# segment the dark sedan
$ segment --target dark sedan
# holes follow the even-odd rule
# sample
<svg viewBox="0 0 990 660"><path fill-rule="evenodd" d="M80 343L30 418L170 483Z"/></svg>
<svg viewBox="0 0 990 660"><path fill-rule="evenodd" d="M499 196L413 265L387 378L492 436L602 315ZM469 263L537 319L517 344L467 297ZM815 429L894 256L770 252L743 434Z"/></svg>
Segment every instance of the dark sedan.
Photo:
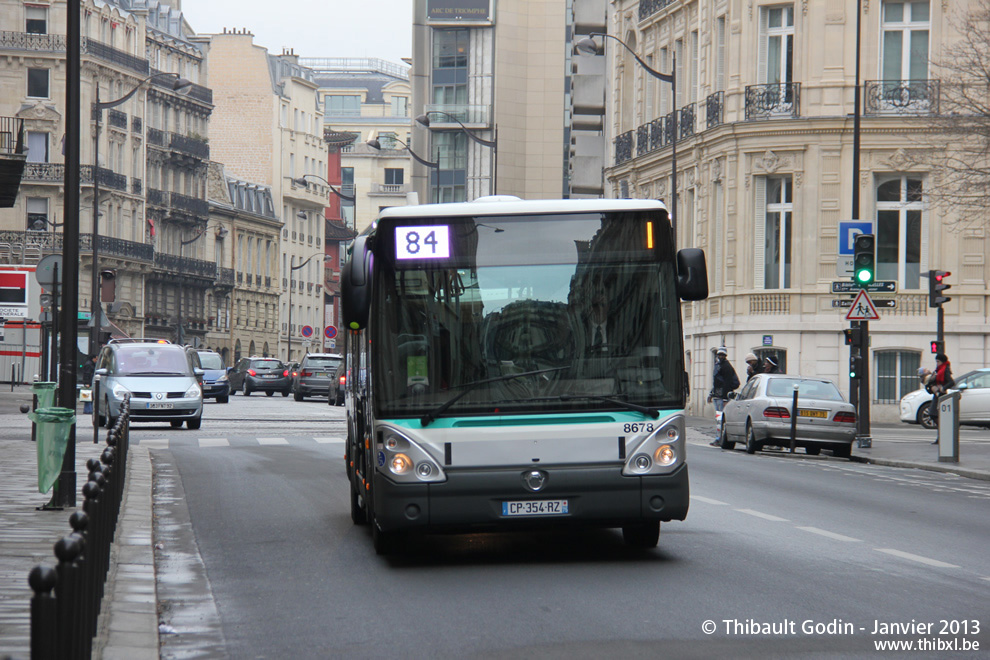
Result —
<svg viewBox="0 0 990 660"><path fill-rule="evenodd" d="M289 395L292 384L292 379L287 366L278 359L261 357L251 357L242 359L229 372L228 377L232 394L238 391L247 396L256 391L264 392L268 396L273 396L277 391L285 397Z"/></svg>

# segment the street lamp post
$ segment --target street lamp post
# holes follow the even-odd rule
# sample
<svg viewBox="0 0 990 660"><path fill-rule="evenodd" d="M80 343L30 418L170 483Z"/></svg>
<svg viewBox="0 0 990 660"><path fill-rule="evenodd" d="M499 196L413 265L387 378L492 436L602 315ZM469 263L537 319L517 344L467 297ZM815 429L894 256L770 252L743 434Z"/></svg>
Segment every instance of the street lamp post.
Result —
<svg viewBox="0 0 990 660"><path fill-rule="evenodd" d="M99 173L99 146L102 112L123 104L133 97L144 84L156 78L174 77L173 91L185 91L193 84L177 74L161 72L151 75L141 81L127 94L113 101L101 102L99 84L95 84L95 101L94 106L96 123L94 141L93 191L94 193L91 247L92 251L91 328L88 346L89 356L95 355L99 346L99 333L102 326L101 322L102 310L100 300L100 290L98 256L100 178Z"/></svg>
<svg viewBox="0 0 990 660"><path fill-rule="evenodd" d="M321 255L326 259L325 253L321 252L317 252L298 265L293 265L295 257L295 255L291 255L289 272L288 285L289 290L288 305L287 340L287 361L291 361L292 327L291 321L292 319L292 302L293 280L292 281L293 272L302 268L308 264L314 257Z"/></svg>
<svg viewBox="0 0 990 660"><path fill-rule="evenodd" d="M491 194L497 194L497 126L493 128L494 136L494 140L488 140L484 139L471 132L456 116L441 110L432 110L416 117L415 121L426 128L430 127L430 114L439 114L444 116L456 123L464 134L473 141L481 145L492 149L493 164Z"/></svg>
<svg viewBox="0 0 990 660"><path fill-rule="evenodd" d="M613 39L623 46L648 73L661 81L669 83L671 87L671 116L673 125L671 129L671 184L672 190L670 211L673 242L676 248L677 234L676 230L677 214L677 170L676 147L678 128L676 89L676 53L672 54L672 65L670 74L664 74L652 68L631 48L623 41L617 37L606 33L593 32L586 37L576 42L575 47L581 55L596 55L599 50L598 45L593 38L598 36Z"/></svg>
<svg viewBox="0 0 990 660"><path fill-rule="evenodd" d="M392 139L403 145L411 156L419 163L427 167L436 169L436 177L437 179L435 187L435 202L440 203L440 196L439 175L440 167L439 158L434 162L425 159L416 154L407 143L398 138L393 136ZM379 151L382 147L379 138L373 138L366 142L367 146Z"/></svg>

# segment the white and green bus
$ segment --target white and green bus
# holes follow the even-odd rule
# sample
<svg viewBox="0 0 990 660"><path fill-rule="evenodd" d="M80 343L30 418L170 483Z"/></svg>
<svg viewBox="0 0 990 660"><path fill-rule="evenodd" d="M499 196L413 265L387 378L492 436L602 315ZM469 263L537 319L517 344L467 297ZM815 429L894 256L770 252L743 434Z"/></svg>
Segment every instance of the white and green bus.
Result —
<svg viewBox="0 0 990 660"><path fill-rule="evenodd" d="M342 317L346 332L348 441L346 457L354 523L369 523L377 552L392 552L406 533L545 529L552 526L620 527L627 544L656 547L661 521L684 520L690 503L684 415L685 377L680 301L706 299L708 288L704 252L694 248L675 252L667 209L655 200L574 200L524 201L510 197L489 197L474 202L386 208L372 230L357 238L342 272Z"/></svg>

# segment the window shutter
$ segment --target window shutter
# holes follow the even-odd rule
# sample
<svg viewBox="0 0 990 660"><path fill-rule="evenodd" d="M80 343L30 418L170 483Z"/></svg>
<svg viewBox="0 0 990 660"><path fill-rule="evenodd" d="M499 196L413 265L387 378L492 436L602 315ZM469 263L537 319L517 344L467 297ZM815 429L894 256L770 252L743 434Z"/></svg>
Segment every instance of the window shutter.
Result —
<svg viewBox="0 0 990 660"><path fill-rule="evenodd" d="M758 60L757 83L762 84L767 84L767 55L768 11L766 7L760 7L758 43Z"/></svg>
<svg viewBox="0 0 990 660"><path fill-rule="evenodd" d="M766 176L754 177L754 185L756 194L754 220L754 279L753 288L758 289L765 289L765 241L766 219Z"/></svg>
<svg viewBox="0 0 990 660"><path fill-rule="evenodd" d="M716 182L714 185L715 190L714 199L715 206L714 211L714 235L713 239L714 245L713 255L714 259L714 275L711 289L714 291L721 291L723 255L723 233L724 229L723 192L722 182Z"/></svg>

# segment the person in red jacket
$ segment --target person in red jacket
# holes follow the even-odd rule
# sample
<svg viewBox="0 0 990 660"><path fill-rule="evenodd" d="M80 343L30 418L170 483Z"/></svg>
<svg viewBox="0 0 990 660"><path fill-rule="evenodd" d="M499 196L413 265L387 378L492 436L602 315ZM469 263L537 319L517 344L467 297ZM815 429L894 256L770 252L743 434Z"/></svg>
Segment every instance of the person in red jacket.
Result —
<svg viewBox="0 0 990 660"><path fill-rule="evenodd" d="M950 363L947 357L943 352L936 355L936 370L929 376L927 384L927 389L934 396L930 405L931 417L936 423L936 429L938 426L938 399L956 384L952 376ZM938 434L933 444L938 444L939 441Z"/></svg>

